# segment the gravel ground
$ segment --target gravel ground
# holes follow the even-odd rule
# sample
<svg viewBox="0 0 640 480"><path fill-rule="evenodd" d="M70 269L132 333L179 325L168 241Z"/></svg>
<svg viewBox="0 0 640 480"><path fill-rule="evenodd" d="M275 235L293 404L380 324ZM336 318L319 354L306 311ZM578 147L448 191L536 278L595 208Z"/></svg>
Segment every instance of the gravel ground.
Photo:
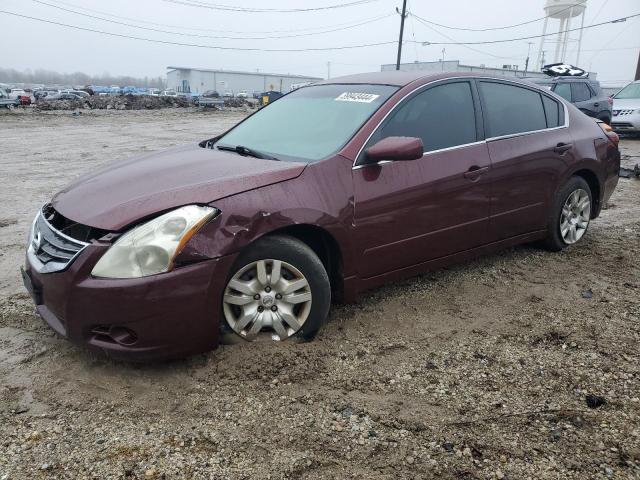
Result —
<svg viewBox="0 0 640 480"><path fill-rule="evenodd" d="M0 115L2 184L0 198L0 480L49 478L210 479L345 479L456 478L460 479L587 478L640 478L640 180L622 178L607 210L593 223L581 245L556 254L525 246L370 292L353 305L334 307L328 324L313 343L255 344L224 346L208 354L166 364L141 366L113 362L90 354L55 335L35 314L18 275L27 228L37 208L73 177L110 161L211 136L242 118L242 113L172 111L27 114ZM640 162L640 139L622 141L626 167Z"/></svg>

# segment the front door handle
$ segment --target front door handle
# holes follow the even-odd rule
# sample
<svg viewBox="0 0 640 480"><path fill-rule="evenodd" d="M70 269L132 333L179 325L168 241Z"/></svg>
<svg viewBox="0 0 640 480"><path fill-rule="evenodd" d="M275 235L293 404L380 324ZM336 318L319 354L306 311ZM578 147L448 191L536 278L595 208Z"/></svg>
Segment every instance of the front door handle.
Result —
<svg viewBox="0 0 640 480"><path fill-rule="evenodd" d="M553 149L553 151L562 155L563 154L569 150L573 148L573 144L569 143L563 143L561 142L556 145Z"/></svg>
<svg viewBox="0 0 640 480"><path fill-rule="evenodd" d="M475 166L471 166L468 171L464 173L464 177L472 181L474 181L478 179L481 175L485 173L489 170L488 166L483 167Z"/></svg>
<svg viewBox="0 0 640 480"><path fill-rule="evenodd" d="M594 107L599 107L599 103L597 101L595 104L594 102Z"/></svg>

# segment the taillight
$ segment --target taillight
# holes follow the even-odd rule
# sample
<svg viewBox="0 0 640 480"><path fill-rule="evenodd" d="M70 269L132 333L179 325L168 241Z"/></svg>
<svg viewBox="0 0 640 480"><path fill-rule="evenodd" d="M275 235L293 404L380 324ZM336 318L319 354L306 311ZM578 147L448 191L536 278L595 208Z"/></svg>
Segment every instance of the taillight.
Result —
<svg viewBox="0 0 640 480"><path fill-rule="evenodd" d="M613 130L611 126L603 122L597 122L600 127L603 131L609 140L617 146L619 142L619 137Z"/></svg>
<svg viewBox="0 0 640 480"><path fill-rule="evenodd" d="M614 102L612 97L608 97L608 101L609 105L613 105Z"/></svg>

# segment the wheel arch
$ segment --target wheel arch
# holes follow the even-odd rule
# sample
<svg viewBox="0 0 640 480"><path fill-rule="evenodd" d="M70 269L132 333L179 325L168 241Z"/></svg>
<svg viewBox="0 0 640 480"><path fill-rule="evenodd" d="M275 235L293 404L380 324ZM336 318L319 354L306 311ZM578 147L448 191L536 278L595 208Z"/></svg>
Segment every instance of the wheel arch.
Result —
<svg viewBox="0 0 640 480"><path fill-rule="evenodd" d="M319 226L311 224L296 224L279 228L269 232L261 237L273 235L286 235L295 238L305 244L316 253L327 271L331 286L332 294L332 298L338 302L342 302L344 297L343 253L339 243L333 235L325 229ZM245 247L246 248L250 247L251 243Z"/></svg>
<svg viewBox="0 0 640 480"><path fill-rule="evenodd" d="M582 178L586 181L590 188L594 205L591 216L592 219L597 218L600 213L602 205L601 206L602 191L600 181L597 175L593 170L586 168L582 168L572 173L572 176L577 176Z"/></svg>

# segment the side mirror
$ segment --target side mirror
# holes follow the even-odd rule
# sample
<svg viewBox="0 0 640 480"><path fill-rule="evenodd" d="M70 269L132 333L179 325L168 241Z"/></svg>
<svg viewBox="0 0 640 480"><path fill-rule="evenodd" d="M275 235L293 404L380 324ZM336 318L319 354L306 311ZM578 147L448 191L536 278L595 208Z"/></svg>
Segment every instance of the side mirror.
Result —
<svg viewBox="0 0 640 480"><path fill-rule="evenodd" d="M375 144L366 150L367 163L373 163L386 160L400 161L415 160L423 157L424 151L423 141L419 138L413 137L386 137Z"/></svg>

